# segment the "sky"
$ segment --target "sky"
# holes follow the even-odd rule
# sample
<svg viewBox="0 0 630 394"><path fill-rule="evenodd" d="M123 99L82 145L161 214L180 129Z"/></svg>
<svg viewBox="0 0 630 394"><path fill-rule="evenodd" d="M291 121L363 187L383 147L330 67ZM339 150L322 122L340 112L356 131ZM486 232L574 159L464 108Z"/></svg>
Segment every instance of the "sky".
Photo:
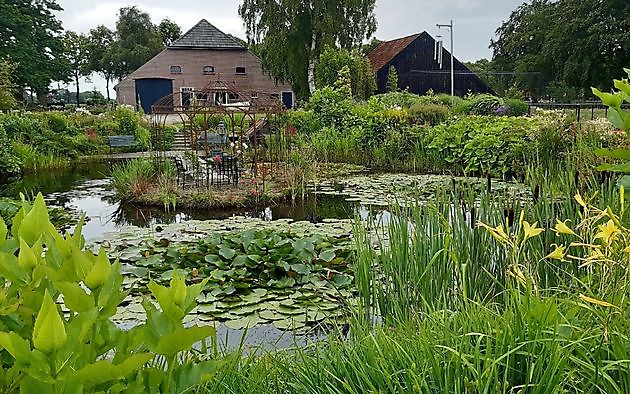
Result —
<svg viewBox="0 0 630 394"><path fill-rule="evenodd" d="M389 40L425 31L434 36L439 33L436 24L448 24L452 18L454 25L454 54L460 61L472 61L493 56L489 44L496 30L524 0L376 0L375 12L379 26L374 37L383 40ZM210 1L196 0L132 0L128 1L108 0L58 0L59 4L65 9L57 15L65 29L85 33L97 25L102 24L114 29L118 11L122 7L134 5L151 15L153 22L157 24L164 18L168 17L179 25L184 32L204 18L221 30L244 39L245 34L242 22L237 13L240 0L214 0ZM105 93L105 84L101 77L92 76L88 82L84 81L80 90L90 90L95 88ZM451 45L446 38L444 44L447 48ZM71 84L67 87L72 91L75 86ZM447 31L442 31L442 35L448 36ZM116 96L112 89L111 95Z"/></svg>

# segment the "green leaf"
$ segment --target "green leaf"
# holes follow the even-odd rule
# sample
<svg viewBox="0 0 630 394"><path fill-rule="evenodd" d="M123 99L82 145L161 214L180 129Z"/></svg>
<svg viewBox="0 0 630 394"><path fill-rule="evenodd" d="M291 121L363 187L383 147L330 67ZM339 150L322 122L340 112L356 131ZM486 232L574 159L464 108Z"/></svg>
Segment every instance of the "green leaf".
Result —
<svg viewBox="0 0 630 394"><path fill-rule="evenodd" d="M30 272L37 266L38 262L37 258L35 254L31 248L24 240L25 239L20 238L19 243L20 241L20 248L18 256L18 263L23 270Z"/></svg>
<svg viewBox="0 0 630 394"><path fill-rule="evenodd" d="M0 246L1 246L5 243L7 234L8 234L8 229L2 217L0 217Z"/></svg>
<svg viewBox="0 0 630 394"><path fill-rule="evenodd" d="M311 272L310 271L310 270L306 265L302 264L292 264L290 267L290 269L298 274L302 275L306 275Z"/></svg>
<svg viewBox="0 0 630 394"><path fill-rule="evenodd" d="M88 311L93 308L95 304L93 296L86 293L77 283L71 282L57 282L55 286L60 290L64 297L64 304L71 310L79 313Z"/></svg>
<svg viewBox="0 0 630 394"><path fill-rule="evenodd" d="M233 259L236 254L236 251L233 249L225 247L221 247L219 251L219 255L220 255L226 259L229 260Z"/></svg>
<svg viewBox="0 0 630 394"><path fill-rule="evenodd" d="M6 350L11 356L17 360L26 360L30 358L31 352L30 345L28 341L20 337L17 333L13 332L0 332L0 347Z"/></svg>
<svg viewBox="0 0 630 394"><path fill-rule="evenodd" d="M91 269L85 278L84 282L92 291L103 285L106 281L109 276L111 269L111 265L108 258L104 248L101 248L98 255L95 259L95 262Z"/></svg>
<svg viewBox="0 0 630 394"><path fill-rule="evenodd" d="M239 319L233 320L229 320L224 323L226 327L235 330L239 330L253 327L263 322L260 318L257 313L252 314Z"/></svg>
<svg viewBox="0 0 630 394"><path fill-rule="evenodd" d="M606 164L598 166L597 169L600 171L606 171L617 172L626 173L630 174L630 163L626 163L628 164Z"/></svg>
<svg viewBox="0 0 630 394"><path fill-rule="evenodd" d="M155 352L163 355L172 356L182 351L189 350L192 346L192 345L209 337L213 337L216 333L214 327L206 326L202 327L194 326L194 327L179 329L159 339Z"/></svg>
<svg viewBox="0 0 630 394"><path fill-rule="evenodd" d="M25 215L20 224L18 232L18 236L26 241L29 245L33 245L44 233L51 233L56 231L54 227L50 222L48 212L42 194L39 192L30 211Z"/></svg>
<svg viewBox="0 0 630 394"><path fill-rule="evenodd" d="M64 323L50 294L46 289L43 299L42 305L36 318L33 333L33 344L36 349L46 354L50 354L60 349L65 343L67 336Z"/></svg>
<svg viewBox="0 0 630 394"><path fill-rule="evenodd" d="M121 363L115 364L107 360L102 360L86 366L77 371L71 375L70 382L83 385L87 390L97 385L120 379L130 374L141 367L152 359L154 355L147 353L140 353L131 355Z"/></svg>
<svg viewBox="0 0 630 394"><path fill-rule="evenodd" d="M595 88L592 88L592 92L598 97L599 97L604 105L615 108L621 106L622 102L623 102L621 94L616 94L606 93L602 92Z"/></svg>
<svg viewBox="0 0 630 394"><path fill-rule="evenodd" d="M595 150L595 154L601 157L604 157L616 159L630 161L630 149L599 149Z"/></svg>
<svg viewBox="0 0 630 394"><path fill-rule="evenodd" d="M329 263L330 262L336 257L336 254L334 250L330 249L326 250L325 250L320 253L319 258L320 259L324 261Z"/></svg>

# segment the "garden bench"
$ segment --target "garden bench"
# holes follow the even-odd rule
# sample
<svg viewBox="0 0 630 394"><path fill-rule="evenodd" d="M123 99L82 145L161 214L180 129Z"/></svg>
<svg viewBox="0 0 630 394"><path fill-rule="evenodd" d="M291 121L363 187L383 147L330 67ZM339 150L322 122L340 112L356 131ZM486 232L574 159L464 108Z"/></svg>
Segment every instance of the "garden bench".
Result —
<svg viewBox="0 0 630 394"><path fill-rule="evenodd" d="M130 135L117 135L113 136L108 136L108 142L110 150L110 154L112 152L112 148L131 147L138 145L134 136Z"/></svg>

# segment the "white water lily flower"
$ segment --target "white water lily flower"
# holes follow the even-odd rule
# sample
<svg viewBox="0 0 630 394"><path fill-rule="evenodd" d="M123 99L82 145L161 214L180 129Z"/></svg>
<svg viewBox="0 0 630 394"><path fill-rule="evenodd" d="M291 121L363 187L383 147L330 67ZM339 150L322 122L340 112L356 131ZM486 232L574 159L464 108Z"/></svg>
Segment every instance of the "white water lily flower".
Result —
<svg viewBox="0 0 630 394"><path fill-rule="evenodd" d="M243 143L242 146L244 150L248 149L248 145L245 143Z"/></svg>
<svg viewBox="0 0 630 394"><path fill-rule="evenodd" d="M235 147L235 143L233 142L231 142L230 145L230 147L234 148Z"/></svg>

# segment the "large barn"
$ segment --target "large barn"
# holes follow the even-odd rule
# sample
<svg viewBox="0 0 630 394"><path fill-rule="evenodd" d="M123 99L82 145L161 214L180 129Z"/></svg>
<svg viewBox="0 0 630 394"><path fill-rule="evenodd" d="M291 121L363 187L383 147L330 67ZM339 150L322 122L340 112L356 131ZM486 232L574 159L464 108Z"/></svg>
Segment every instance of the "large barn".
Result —
<svg viewBox="0 0 630 394"><path fill-rule="evenodd" d="M442 48L442 68L435 58L436 40L426 32L418 34L381 43L368 54L373 70L376 75L377 89L380 94L386 92L389 69L392 65L398 73L399 88L418 94L425 94L430 90L436 93L450 93L451 89L450 85L451 55L446 49ZM455 84L455 95L462 96L469 92L478 93L492 93L492 89L476 75L469 70L465 65L455 58L454 62Z"/></svg>
<svg viewBox="0 0 630 394"><path fill-rule="evenodd" d="M268 93L278 97L288 109L295 105L295 99L292 87L288 84L278 82L262 69L261 60L240 43L221 31L204 19L168 47L120 82L115 88L118 102L143 109L146 113L150 113L152 105L161 98L172 94L184 100L189 100L195 92L212 83L225 83L240 91ZM212 99L223 104L230 100L235 101L249 101L250 97L217 97Z"/></svg>

